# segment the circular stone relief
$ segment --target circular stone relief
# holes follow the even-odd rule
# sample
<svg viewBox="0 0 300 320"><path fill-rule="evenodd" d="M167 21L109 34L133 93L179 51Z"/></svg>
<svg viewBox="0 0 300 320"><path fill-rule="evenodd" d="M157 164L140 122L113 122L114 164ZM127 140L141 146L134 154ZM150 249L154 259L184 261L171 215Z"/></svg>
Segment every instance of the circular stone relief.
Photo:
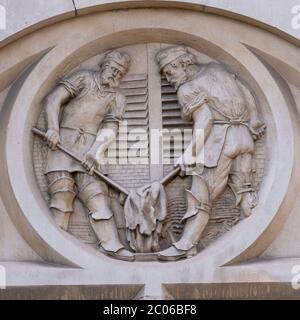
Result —
<svg viewBox="0 0 300 320"><path fill-rule="evenodd" d="M137 260L184 260L171 264L150 263L151 271L177 279L177 274L185 272L187 264L183 258L195 255L189 262L190 271L199 274L199 269L218 266L254 257L264 251L288 215L294 195L291 191L295 185L292 171L295 160L294 120L291 109L267 65L253 50L259 45L255 30L245 25L239 25L242 32L238 34L235 22L221 20L228 30L219 38L219 33L207 31L214 29L220 18L210 16L199 20L199 14L184 12L189 23L178 29L177 16L172 10L159 12L165 19L156 18L157 24L142 10L134 13L142 15L143 19L128 19L129 12L119 12L117 30L107 32L105 28L95 28L95 23L110 24L111 13L103 14L68 21L72 26L57 45L43 54L13 85L5 120L5 157L4 162L7 196L3 200L17 229L34 250L47 261L85 268L94 268L104 275L106 271L124 275L124 282L132 281L132 275L143 278L145 269L138 264L126 264L128 273L121 273L122 262L108 257L98 251L94 221L114 221L114 228L110 223L105 229L114 241L107 253L132 261L132 255ZM78 177L68 176L70 196L75 198L66 233L53 220L55 207L49 210L50 199L48 191L49 182L44 175L49 150L45 143L32 133L32 126L46 131L43 112L49 94L62 79L66 87L73 70L93 70L99 75L99 63L112 47L131 57L131 66L119 85L118 106L122 105L122 95L126 95L125 113L114 113L111 122L116 123L115 115L122 117L131 133L127 146L120 149L119 141L128 136L121 124L118 132L117 147L118 161L130 150L129 158L136 159L137 148L143 162L110 164L100 170L120 188L127 193L130 189L136 192L128 198L138 202L138 213L133 218L142 218L138 224L144 226L135 232L136 219L130 219L136 211L130 211L123 196L113 188L106 189L100 178L93 195L102 198L104 210L87 209L83 202L91 199L78 200ZM208 170L201 171L201 166L197 166L197 175L182 177L177 172L165 179L173 169L173 162L191 141L191 128L197 121L196 116L204 110L214 128L218 128L219 135L211 145L218 146L219 153L211 154ZM251 166L247 158L233 166L227 166L221 156L226 149L226 157L235 159L240 150L234 155L235 144L223 143L221 138L231 135L235 138L245 135L248 144L244 154L252 153ZM155 155L145 153L146 149L152 150L150 129L165 129L163 142L171 135L170 144L164 144L162 155L171 163L149 165ZM240 112L245 105L238 94L226 95L226 86L231 83L240 86L245 100L254 98L260 121L250 124L246 114ZM178 48L171 55L181 54L185 47L193 54L179 64L174 60L164 63L171 53L160 50L174 46ZM98 89L96 81L92 91L108 101L111 108L116 100L116 92L101 89L101 81ZM71 82L63 100L63 111L79 92ZM88 140L95 136L92 126L84 128L76 121L77 131ZM245 177L232 183L231 178L247 162ZM216 115L217 110L229 104L234 116L226 114L222 117ZM198 76L202 79L201 71L207 71L214 70L199 89ZM229 167L231 176L224 187L219 181ZM252 215L244 219L247 201L252 207ZM184 128L186 133L181 144L174 143ZM240 197L243 193L250 195L242 209ZM78 37L77 30L86 27L84 37ZM254 143L251 129L260 137ZM198 231L194 233L188 224L197 225ZM213 185L209 172L219 180ZM147 237L143 236L148 229L153 231ZM158 183L147 184L163 180L163 189ZM243 133L237 133L234 128L241 128ZM119 67L110 69L119 74ZM100 244L108 249L103 238ZM262 122L268 126L264 133ZM193 165L193 159L188 158L187 162ZM213 97L227 97L224 101ZM191 81L194 86L184 86ZM180 116L185 109L184 120ZM123 245L127 249L120 254ZM186 77L184 67L189 69ZM83 24L86 18L90 24ZM156 209L159 202L161 211ZM78 239L91 245L82 244ZM209 151L216 148L204 148ZM226 134L221 134L226 127ZM63 145L67 140L61 139ZM91 71L84 74L95 74Z"/></svg>
<svg viewBox="0 0 300 320"><path fill-rule="evenodd" d="M150 43L129 46L117 49L118 54L104 53L85 61L63 77L48 94L35 127L45 132L55 117L61 133L61 145L71 152L71 156L60 150L52 151L42 138L35 135L33 147L33 162L36 178L43 197L58 225L84 243L96 248L100 245L103 251L115 257L127 260L177 260L195 255L252 213L260 200L259 193L267 161L265 132L266 127L258 100L249 85L228 66L194 49L172 44ZM107 186L97 174L89 175L80 162L85 156L105 127L118 123L116 139L105 150L105 164L98 168L108 179L124 188L130 194L125 196L117 187ZM183 155L187 155L196 130L207 129L204 146L198 150L204 149L204 154L197 166L184 164L170 180L163 182L165 177L178 168L176 164ZM123 77L116 88L105 81L102 75L110 72L110 66L121 72ZM114 122L111 116L123 101L115 95L126 98L122 113L122 121ZM125 61L121 54L126 54L132 60L127 73L124 69ZM159 163L153 163L153 154L156 149L160 149ZM55 105L55 94L62 94L63 103ZM154 140L158 129L162 139ZM131 254L123 255L121 245ZM109 220L114 220L111 226L106 226ZM72 154L79 156L77 160L72 159ZM111 230L107 236L103 230ZM99 130L92 132L96 126ZM85 152L78 152L80 148Z"/></svg>

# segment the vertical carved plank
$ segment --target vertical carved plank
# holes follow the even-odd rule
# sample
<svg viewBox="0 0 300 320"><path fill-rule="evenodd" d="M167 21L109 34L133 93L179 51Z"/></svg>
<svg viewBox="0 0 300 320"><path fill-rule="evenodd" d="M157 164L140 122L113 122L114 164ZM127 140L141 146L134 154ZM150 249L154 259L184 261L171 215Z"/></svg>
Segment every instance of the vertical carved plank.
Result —
<svg viewBox="0 0 300 320"><path fill-rule="evenodd" d="M161 45L156 43L151 43L147 45L148 61L148 74L149 104L149 131L151 137L151 129L162 129L162 108L161 95L160 76L159 69L158 65L155 60L155 56L158 51L161 47ZM150 138L150 177L151 181L160 180L163 176L162 154L160 154L159 164L153 164L155 161L154 151L157 150L158 146L154 146Z"/></svg>

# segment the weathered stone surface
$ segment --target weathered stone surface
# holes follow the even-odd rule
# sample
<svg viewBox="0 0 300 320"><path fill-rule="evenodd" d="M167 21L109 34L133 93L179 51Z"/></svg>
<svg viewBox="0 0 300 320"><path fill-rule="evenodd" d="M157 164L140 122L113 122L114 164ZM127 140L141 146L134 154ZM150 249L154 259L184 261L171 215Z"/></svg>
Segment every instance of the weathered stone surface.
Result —
<svg viewBox="0 0 300 320"><path fill-rule="evenodd" d="M264 2L264 8L263 10L261 2L257 0L250 2L246 0L240 1L230 0L232 1L208 0L204 1L198 0L166 0L154 1L148 0L144 1L112 0L107 0L103 1L95 0L60 0L52 1L46 4L36 0L28 0L25 8L21 7L13 0L1 0L0 4L5 5L7 9L8 17L8 28L4 31L0 30L0 40L2 45L12 41L24 34L28 33L55 22L79 15L99 11L119 8L152 7L165 7L170 5L180 8L186 8L231 16L246 22L253 19L252 23L263 24L264 27L282 31L289 35L299 39L300 35L299 30L296 30L291 27L291 8L298 4L297 0L291 0L283 2L269 0ZM279 16L276 13L281 12Z"/></svg>
<svg viewBox="0 0 300 320"><path fill-rule="evenodd" d="M5 45L7 41L11 41L46 25L67 19L75 16L75 11L74 6L71 0L56 0L44 2L37 0L27 0L26 5L22 5L17 1L5 0L1 0L0 4L6 8L6 30L0 30L0 39L1 47Z"/></svg>
<svg viewBox="0 0 300 320"><path fill-rule="evenodd" d="M103 11L92 2L78 3L82 6L77 17L35 31L0 49L1 108L0 119L0 195L1 199L0 218L5 224L0 229L0 264L6 268L8 291L2 297L12 297L19 290L19 296L33 298L40 294L53 298L86 298L94 294L100 298L145 298L149 297L172 298L240 298L299 297L292 287L300 255L298 228L300 159L299 144L300 73L299 48L279 36L233 19L207 14L209 7L201 8L205 11L157 8L141 8L133 10L111 10L111 4ZM159 253L150 251L161 251L180 239L182 232L193 229L179 223L189 206L184 190L191 187L192 178L168 177L166 186L167 214L151 223L146 215L161 213L166 200L155 196L163 192L154 180L162 181L173 169L171 164L152 166L149 162L137 164L117 163L108 166L108 178L119 184L119 191L147 186L131 196L138 208L139 219L129 210L125 218L122 206L125 199L115 191L107 194L117 227L109 236L118 230L120 241L131 251L136 250L136 262L121 261L99 251L96 244L103 233L96 236L89 224L88 216L95 208L86 209L77 198L67 232L58 228L49 209L48 183L45 175L48 147L31 132L33 125L46 130L53 114L48 112L48 122L44 119L45 103L54 107L72 103L80 90L85 94L86 84L78 89L70 76L74 71L100 74L98 64L112 47L131 56L131 67L118 88L127 99L124 117L129 127L143 131L142 160L156 159L146 151L153 149L153 142L146 141L151 129L192 129L193 123L200 124L199 118L181 119L181 108L193 108L193 101L197 100L196 110L209 101L201 102L200 78L191 71L199 66L220 65L227 70L217 82L219 68L212 73L206 94L208 98L218 92L220 102L225 93L221 80L230 74L251 92L248 96L250 100L254 99L260 115L260 125L246 127L263 137L255 142L253 160L247 171L252 176L241 189L237 189L237 195L255 190L259 197L250 217L240 221L240 210L230 189L223 189L218 200L212 203L212 213L206 207L210 200L202 198L204 190L198 195L195 208L209 213L209 221L203 230L197 229L185 238L194 243L200 241L197 254L189 260L158 262ZM174 58L163 66L161 76L158 63L170 58L167 54L156 61L157 53L174 46L181 50L186 47L192 54L189 60L179 61L183 66L190 65L189 71L176 65ZM65 99L59 95L48 97L58 83L64 84L72 94ZM176 95L177 85L194 81L193 90ZM124 147L117 146L121 151L119 159L126 161L126 153L137 141L133 139ZM168 64L181 72L180 81L172 81L172 70L163 69ZM160 223L166 223L167 233L157 247L156 236L161 237ZM174 162L176 146L170 144L163 147L164 157L171 151ZM241 134L231 140L231 147L239 150ZM236 91L231 90L225 104L237 101ZM155 237L145 240L149 226L154 226ZM102 83L94 88L93 94L107 95L101 89ZM48 133L48 142L52 148L56 138ZM185 137L183 152L192 139L190 135ZM145 227L142 231L136 228L136 220ZM81 115L73 126L87 118ZM121 130L116 138L126 139ZM242 1L239 5L241 12L246 8ZM159 198L164 205L155 207ZM65 185L56 192L66 192ZM216 142L208 148L215 151ZM265 135L263 128L264 123L268 126ZM44 286L42 290L37 292L37 286ZM126 228L132 231L129 239ZM248 122L247 117L238 120ZM100 216L106 212L99 210ZM87 169L92 167L85 162ZM75 114L71 112L66 119ZM128 246L128 240L134 241Z"/></svg>
<svg viewBox="0 0 300 320"><path fill-rule="evenodd" d="M185 1L179 0L172 0L154 1L148 0L146 6L167 6L170 4L176 7L184 7L184 5L188 5L193 9L213 13L220 13L220 10L225 10L224 15L234 16L234 13L238 15L239 19L247 21L252 18L259 23L261 22L272 27L283 31L299 39L300 37L300 31L293 29L291 24L292 12L291 13L292 7L299 4L297 0L290 0L285 2L268 0L263 2L256 0L250 2L246 0L235 1L235 0L224 1L216 0L189 0ZM131 4L130 1L108 0L99 2L98 0L74 0L78 15L89 13L95 11L119 7L126 8L133 6L141 7L145 5L141 0ZM281 15L277 15L279 11Z"/></svg>
<svg viewBox="0 0 300 320"><path fill-rule="evenodd" d="M71 286L54 286L45 286L11 287L0 291L0 299L3 300L70 300L130 300L135 298L143 286L123 285L81 286L69 285Z"/></svg>

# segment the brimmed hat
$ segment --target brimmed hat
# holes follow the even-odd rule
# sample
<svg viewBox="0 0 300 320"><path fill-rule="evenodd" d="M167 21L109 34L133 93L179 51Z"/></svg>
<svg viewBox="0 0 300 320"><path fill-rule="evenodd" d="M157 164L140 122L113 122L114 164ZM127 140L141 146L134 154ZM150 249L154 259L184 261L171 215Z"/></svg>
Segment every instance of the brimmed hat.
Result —
<svg viewBox="0 0 300 320"><path fill-rule="evenodd" d="M125 69L126 72L129 69L130 63L131 60L129 55L125 53L122 53L118 51L112 51L108 53L107 53L104 58L101 64L112 61L114 62Z"/></svg>
<svg viewBox="0 0 300 320"><path fill-rule="evenodd" d="M160 71L161 70L168 64L174 61L178 58L185 55L189 54L188 50L184 47L180 46L173 46L175 47L170 47L160 50L156 55L156 59L160 67Z"/></svg>

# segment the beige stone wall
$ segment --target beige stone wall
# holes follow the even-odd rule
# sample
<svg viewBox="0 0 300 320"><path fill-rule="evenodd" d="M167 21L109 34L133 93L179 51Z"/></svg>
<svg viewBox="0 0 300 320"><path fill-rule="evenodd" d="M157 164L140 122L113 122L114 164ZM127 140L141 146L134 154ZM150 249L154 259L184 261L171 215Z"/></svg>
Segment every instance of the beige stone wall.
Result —
<svg viewBox="0 0 300 320"><path fill-rule="evenodd" d="M291 24L293 16L292 9L295 5L299 5L299 1L295 0L266 0L262 1L258 0L231 0L227 1L217 0L154 0L141 1L131 0L60 0L51 1L35 0L26 0L26 5L19 5L24 0L1 0L0 4L5 6L7 14L7 30L0 30L0 40L3 45L27 33L53 23L84 14L105 10L121 8L147 7L168 7L169 5L180 8L188 8L204 12L218 14L235 18L242 21L246 21L276 32L283 32L287 35L299 39L300 35L299 29L294 29Z"/></svg>
<svg viewBox="0 0 300 320"><path fill-rule="evenodd" d="M300 223L299 183L300 163L299 155L300 137L299 127L300 91L299 31L291 28L291 8L298 1L253 1L85 1L81 0L47 1L31 0L26 2L26 7L17 6L15 1L0 1L7 6L7 29L0 32L0 171L1 175L0 198L0 263L12 270L7 283L12 286L44 285L125 284L137 285L129 295L137 296L141 285L145 286L144 296L166 296L161 283L170 283L168 289L174 297L182 297L183 293L171 284L240 282L289 284L291 277L291 268L300 260L300 237L298 232ZM143 60L142 54L151 56L161 43L177 43L186 45L206 56L227 65L251 86L261 106L262 114L268 125L268 133L260 157L266 159L264 177L258 177L262 182L259 206L248 221L244 221L188 262L171 263L171 267L157 262L146 263L138 262L132 264L111 259L86 246L70 235L58 230L52 220L36 179L33 166L33 142L30 129L37 121L40 115L42 98L51 90L58 79L75 68L92 65L99 54L112 47L124 47L138 60ZM156 84L148 79L149 96L147 102L154 107L157 103L150 94ZM150 70L136 62L134 74L144 74ZM146 167L139 171L147 181ZM64 267L52 268L50 263L59 264ZM123 168L116 168L115 177L119 175ZM158 176L157 172L151 171L148 176ZM34 272L38 272L39 277L34 279Z"/></svg>

